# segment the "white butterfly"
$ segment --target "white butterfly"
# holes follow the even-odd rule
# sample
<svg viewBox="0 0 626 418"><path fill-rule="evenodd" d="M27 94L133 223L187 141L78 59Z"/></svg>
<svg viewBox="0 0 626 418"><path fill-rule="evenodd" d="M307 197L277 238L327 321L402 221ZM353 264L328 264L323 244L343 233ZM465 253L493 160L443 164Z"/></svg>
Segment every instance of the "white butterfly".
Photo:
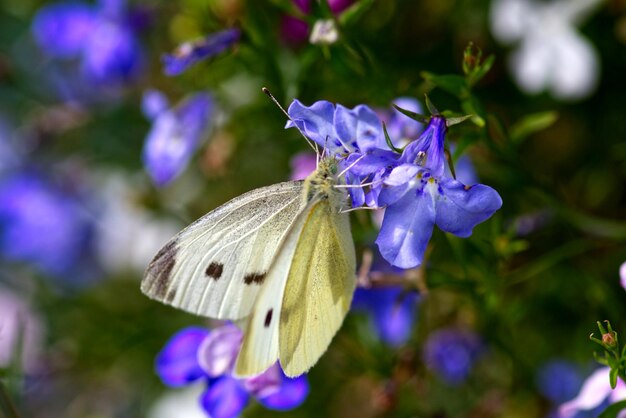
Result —
<svg viewBox="0 0 626 418"><path fill-rule="evenodd" d="M348 215L340 211L347 201L347 194L337 188L336 161L325 158L306 180L281 183L248 192L213 210L178 234L157 254L148 267L141 285L142 291L150 297L199 315L236 321L244 331L244 341L235 366L235 373L241 377L260 374L279 359L286 376L299 376L311 368L326 350L342 323L349 308L356 283L356 262Z"/></svg>

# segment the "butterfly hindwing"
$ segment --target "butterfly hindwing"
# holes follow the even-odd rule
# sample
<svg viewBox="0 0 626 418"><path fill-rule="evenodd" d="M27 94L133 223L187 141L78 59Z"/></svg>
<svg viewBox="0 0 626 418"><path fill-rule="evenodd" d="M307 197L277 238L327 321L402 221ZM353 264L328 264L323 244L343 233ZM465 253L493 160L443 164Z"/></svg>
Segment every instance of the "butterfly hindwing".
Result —
<svg viewBox="0 0 626 418"><path fill-rule="evenodd" d="M148 267L141 285L142 291L150 297L196 314L221 319L240 319L250 314L261 286L280 246L306 204L302 199L302 181L281 183L257 189L242 195L213 210L180 232L157 254Z"/></svg>
<svg viewBox="0 0 626 418"><path fill-rule="evenodd" d="M311 210L301 232L296 250L297 256L293 260L284 292L280 316L279 343L279 356L282 368L287 376L298 376L309 370L327 349L332 339L340 327L349 309L356 284L355 269L356 265L354 248L347 213L339 214L334 206L327 199L316 203Z"/></svg>

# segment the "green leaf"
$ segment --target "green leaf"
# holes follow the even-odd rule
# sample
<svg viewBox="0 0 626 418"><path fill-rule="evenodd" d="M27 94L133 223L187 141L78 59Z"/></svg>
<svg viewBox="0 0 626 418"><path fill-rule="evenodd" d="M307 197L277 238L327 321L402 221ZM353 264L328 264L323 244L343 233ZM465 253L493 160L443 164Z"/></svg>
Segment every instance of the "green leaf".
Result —
<svg viewBox="0 0 626 418"><path fill-rule="evenodd" d="M610 384L612 389L616 389L615 388L617 384L618 374L619 369L617 368L612 368L610 372Z"/></svg>
<svg viewBox="0 0 626 418"><path fill-rule="evenodd" d="M422 115L418 113L410 111L406 109L401 108L395 104L392 104L393 107L400 112L405 115L421 123L425 124L429 123L430 119L430 117L428 116Z"/></svg>
<svg viewBox="0 0 626 418"><path fill-rule="evenodd" d="M558 113L554 111L546 111L548 112L543 112L531 114L524 117L513 125L511 128L510 133L511 140L516 143L520 143L530 135L545 129L554 124L558 118Z"/></svg>
<svg viewBox="0 0 626 418"><path fill-rule="evenodd" d="M439 115L440 113L439 111L434 105L427 94L425 94L425 102L426 106L429 111L431 115Z"/></svg>
<svg viewBox="0 0 626 418"><path fill-rule="evenodd" d="M468 76L468 85L472 86L479 82L491 69L495 61L495 55L490 55L485 61Z"/></svg>
<svg viewBox="0 0 626 418"><path fill-rule="evenodd" d="M389 148L395 152L400 153L402 153L403 150L395 147L389 136L387 131L385 122L382 122L384 135L385 137L386 142Z"/></svg>
<svg viewBox="0 0 626 418"><path fill-rule="evenodd" d="M421 75L424 79L445 91L459 98L464 99L469 95L469 89L465 78L458 75L438 75L427 72L422 72Z"/></svg>
<svg viewBox="0 0 626 418"><path fill-rule="evenodd" d="M618 402L611 405L601 413L598 417L599 418L616 418L620 412L626 409L626 400L625 400Z"/></svg>

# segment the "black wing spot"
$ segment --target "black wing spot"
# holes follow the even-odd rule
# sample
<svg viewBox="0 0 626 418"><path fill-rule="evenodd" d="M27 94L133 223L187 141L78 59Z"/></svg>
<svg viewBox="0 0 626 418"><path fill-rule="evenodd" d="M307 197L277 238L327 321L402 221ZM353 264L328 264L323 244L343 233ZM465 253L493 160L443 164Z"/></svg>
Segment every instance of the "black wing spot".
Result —
<svg viewBox="0 0 626 418"><path fill-rule="evenodd" d="M268 328L271 322L273 311L273 309L271 309L267 312L264 323L264 327Z"/></svg>
<svg viewBox="0 0 626 418"><path fill-rule="evenodd" d="M205 272L205 274L209 277L214 278L212 279L217 280L222 276L223 270L223 264L215 262L212 262L207 268Z"/></svg>
<svg viewBox="0 0 626 418"><path fill-rule="evenodd" d="M261 284L265 281L266 273L249 273L251 274L247 274L244 278L244 282L246 285L257 284Z"/></svg>
<svg viewBox="0 0 626 418"><path fill-rule="evenodd" d="M172 240L159 251L148 267L147 272L152 278L150 285L155 288L154 293L156 297L161 299L165 298L171 278L170 275L176 261L177 247L176 249L177 240Z"/></svg>

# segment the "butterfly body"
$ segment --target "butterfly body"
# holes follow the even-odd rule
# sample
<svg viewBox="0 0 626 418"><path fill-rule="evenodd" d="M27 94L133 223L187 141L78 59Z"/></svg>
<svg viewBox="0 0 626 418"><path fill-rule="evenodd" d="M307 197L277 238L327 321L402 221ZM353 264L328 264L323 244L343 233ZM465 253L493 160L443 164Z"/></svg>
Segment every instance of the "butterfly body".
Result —
<svg viewBox="0 0 626 418"><path fill-rule="evenodd" d="M333 186L338 184L335 160L327 159L320 162L317 170L304 181L282 183L254 190L236 198L209 213L182 231L163 248L149 265L142 283L142 291L152 298L199 315L236 321L244 331L244 339L234 372L242 377L261 373L279 359L287 376L297 376L307 371L326 350L348 311L356 282L355 275L356 263L348 215L340 212L347 202L347 194Z"/></svg>

